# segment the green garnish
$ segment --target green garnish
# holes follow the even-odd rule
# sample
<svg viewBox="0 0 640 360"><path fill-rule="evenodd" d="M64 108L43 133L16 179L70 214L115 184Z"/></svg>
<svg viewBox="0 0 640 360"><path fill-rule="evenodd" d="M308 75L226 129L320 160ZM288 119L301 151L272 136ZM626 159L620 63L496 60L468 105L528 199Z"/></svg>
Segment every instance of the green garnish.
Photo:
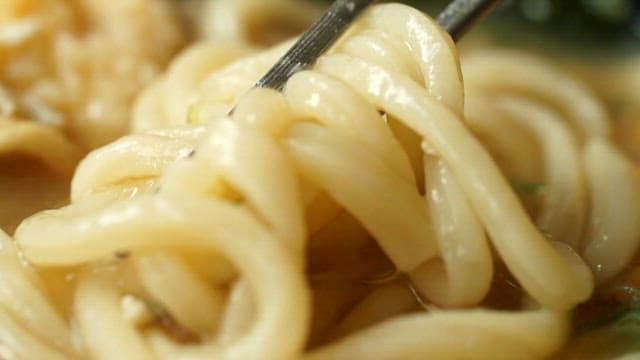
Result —
<svg viewBox="0 0 640 360"><path fill-rule="evenodd" d="M640 289L633 286L623 284L609 288L600 296L578 307L574 314L574 321L575 331L570 341L562 351L553 358L558 360L587 359L610 359L628 355L640 355Z"/></svg>
<svg viewBox="0 0 640 360"><path fill-rule="evenodd" d="M512 187L519 193L525 195L535 196L536 195L540 195L544 193L546 189L546 185L544 184L532 182L524 180L516 179L511 179L510 182Z"/></svg>
<svg viewBox="0 0 640 360"><path fill-rule="evenodd" d="M578 335L557 358L561 359L609 359L620 356L640 352L640 302L634 302L633 304L609 317L590 324L579 330Z"/></svg>

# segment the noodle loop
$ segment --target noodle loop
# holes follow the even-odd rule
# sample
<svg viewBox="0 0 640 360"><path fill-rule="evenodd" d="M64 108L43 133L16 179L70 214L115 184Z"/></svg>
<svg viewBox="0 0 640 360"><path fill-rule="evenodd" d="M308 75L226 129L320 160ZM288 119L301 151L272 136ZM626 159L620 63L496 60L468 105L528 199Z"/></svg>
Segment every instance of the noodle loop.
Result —
<svg viewBox="0 0 640 360"><path fill-rule="evenodd" d="M403 4L384 4L370 8L353 27L313 68L294 74L280 93L267 89L251 89L257 78L284 53L292 41L261 51L246 17L256 13L269 19L278 5L293 27L309 22L309 18L292 19L292 1L213 1L206 10L218 20L205 30L224 42L200 42L185 50L140 96L133 111L132 133L90 153L79 165L72 182L70 205L42 212L24 220L15 233L17 248L3 233L0 238L0 281L9 292L0 292L0 341L19 356L35 358L226 359L536 359L550 356L562 346L570 332L570 311L591 297L595 286L616 276L631 262L640 242L640 171L612 146L607 113L584 85L533 55L503 52L477 54L464 59L463 73L453 41L432 19ZM49 142L62 144L56 152L37 155L69 171L58 159L75 151L47 130L38 129ZM530 194L518 189L517 182L530 184ZM64 273L65 282L45 281Z"/></svg>

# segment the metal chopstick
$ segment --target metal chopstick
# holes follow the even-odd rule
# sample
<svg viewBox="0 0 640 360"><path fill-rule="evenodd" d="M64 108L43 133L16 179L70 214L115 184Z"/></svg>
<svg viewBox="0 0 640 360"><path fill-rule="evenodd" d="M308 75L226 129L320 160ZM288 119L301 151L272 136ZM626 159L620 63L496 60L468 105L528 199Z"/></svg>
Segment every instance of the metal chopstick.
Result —
<svg viewBox="0 0 640 360"><path fill-rule="evenodd" d="M280 91L286 82L293 74L310 66L333 44L348 27L358 15L376 0L336 0L317 22L311 26L282 58L256 83L256 87L271 88ZM438 23L446 29L456 41L476 23L493 10L501 0L454 0L443 10L437 18Z"/></svg>
<svg viewBox="0 0 640 360"><path fill-rule="evenodd" d="M500 3L500 0L454 0L437 16L437 21L443 28L449 32L454 41L458 41L466 32L487 15Z"/></svg>
<svg viewBox="0 0 640 360"><path fill-rule="evenodd" d="M255 86L281 90L288 79L296 72L307 68L334 43L360 13L376 0L336 0L317 22L312 25L283 57L257 82Z"/></svg>

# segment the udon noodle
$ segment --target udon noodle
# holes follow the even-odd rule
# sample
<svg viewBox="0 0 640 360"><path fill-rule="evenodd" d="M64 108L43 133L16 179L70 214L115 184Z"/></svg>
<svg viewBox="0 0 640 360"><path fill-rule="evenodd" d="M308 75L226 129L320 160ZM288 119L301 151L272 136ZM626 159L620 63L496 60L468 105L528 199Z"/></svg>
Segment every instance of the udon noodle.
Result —
<svg viewBox="0 0 640 360"><path fill-rule="evenodd" d="M0 212L0 227L12 231L22 218L42 209L60 206L68 196L68 184L78 160L90 149L109 143L126 133L130 109L136 94L160 72L185 40L167 2L151 0L134 1L120 0L106 2L91 0L4 0L0 5L0 147L0 195L4 204Z"/></svg>
<svg viewBox="0 0 640 360"><path fill-rule="evenodd" d="M72 175L70 204L25 218L12 237L0 234L0 358L15 359L529 359L553 356L568 340L572 329L572 311L631 265L640 239L640 172L616 145L607 109L587 86L557 66L525 52L488 50L471 52L460 61L453 41L434 21L414 8L398 4L382 4L369 9L340 41L309 70L292 75L283 92L250 87L292 43L261 49L268 40L247 35L252 27L277 13L296 29L312 19L299 16L291 1L220 1L207 5L217 22L201 27L209 39L193 44L171 61L168 70L143 91L132 109L131 133L88 154ZM0 134L0 153L8 146L68 175L78 145L64 133L41 123L16 121Z"/></svg>

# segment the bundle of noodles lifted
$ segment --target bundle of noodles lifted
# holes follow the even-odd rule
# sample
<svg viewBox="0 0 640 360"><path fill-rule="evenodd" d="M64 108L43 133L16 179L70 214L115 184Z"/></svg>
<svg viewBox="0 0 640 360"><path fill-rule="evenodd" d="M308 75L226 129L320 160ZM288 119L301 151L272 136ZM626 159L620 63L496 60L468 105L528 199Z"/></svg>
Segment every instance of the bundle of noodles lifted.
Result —
<svg viewBox="0 0 640 360"><path fill-rule="evenodd" d="M292 43L288 42L258 54L243 44L195 44L174 60L168 72L141 96L134 111L134 133L95 151L82 161L72 182L72 203L64 208L42 212L21 223L13 240L3 236L0 257L0 342L5 352L21 359L507 359L545 358L559 351L571 333L571 310L590 298L595 285L606 283L628 265L636 250L640 233L640 186L637 168L612 145L607 114L585 86L544 61L520 53L498 52L477 53L465 59L462 73L453 41L434 21L416 10L396 3L373 6L341 41L310 70L293 75L283 93L250 87Z"/></svg>

